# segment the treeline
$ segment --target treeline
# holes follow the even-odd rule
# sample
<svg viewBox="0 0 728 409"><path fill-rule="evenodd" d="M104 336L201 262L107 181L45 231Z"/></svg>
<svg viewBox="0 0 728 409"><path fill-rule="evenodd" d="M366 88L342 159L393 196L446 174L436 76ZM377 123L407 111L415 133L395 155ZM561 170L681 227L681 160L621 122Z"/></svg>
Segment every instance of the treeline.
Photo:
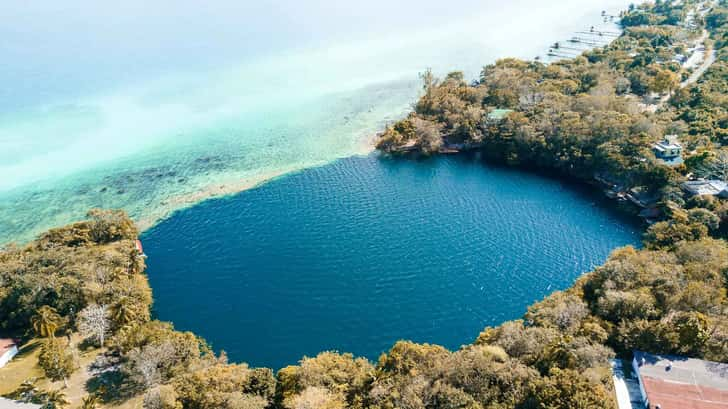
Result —
<svg viewBox="0 0 728 409"><path fill-rule="evenodd" d="M227 364L224 354L215 355L204 340L189 332L177 332L171 324L150 319L152 296L144 271L144 259L136 245L137 231L132 220L122 211L91 210L88 220L51 230L24 247L9 246L0 252L0 329L7 334L43 338L38 363L49 380L65 382L78 368L75 351L103 347L104 351L88 370L95 374L86 386L89 394L84 401L84 408L91 408L103 403L116 403L144 394L144 408L265 408L272 402L276 381L271 369L252 369L244 365ZM9 396L19 400L44 404L47 409L67 407L68 402L62 390L40 390L31 378ZM73 334L80 334L84 341L76 346L71 342Z"/></svg>
<svg viewBox="0 0 728 409"><path fill-rule="evenodd" d="M683 23L687 10L696 7L696 2L663 2L634 8L623 17L627 21L638 16L663 25L636 25L627 27L624 34L607 47L546 65L539 62L504 59L485 67L478 81L468 84L461 73L452 73L439 80L428 71L423 74L423 94L408 117L390 126L380 135L378 147L382 152L430 154L453 149L477 149L488 160L516 166L545 169L591 182L597 175L624 190L633 188L645 197L653 197L663 222L652 227L649 236L664 245L687 238L725 237L728 232L728 203L708 197L689 199L680 186L689 178L728 180L728 53L725 48L728 27L726 2L722 1L702 18L700 12L694 15L694 28L686 28ZM710 31L706 56L715 48L718 59L696 83L683 87L678 83L691 73L674 60L700 37L704 26ZM683 147L684 164L669 167L653 154L652 147L667 135L677 135ZM491 116L497 110L508 113L499 117ZM663 96L670 96L668 103L662 103Z"/></svg>
<svg viewBox="0 0 728 409"><path fill-rule="evenodd" d="M716 239L684 240L669 246L640 250L629 247L615 251L608 261L564 292L557 292L531 307L522 319L484 330L473 344L452 352L437 346L400 341L375 364L365 359L328 351L274 373L269 369L228 363L223 352L217 356L199 336L174 330L171 324L149 319L150 291L143 273L143 260L134 245L135 229L124 213L94 211L92 220L53 230L24 248L8 248L0 254L0 276L3 292L0 298L0 319L5 329L45 338L39 363L51 380L64 380L74 371L72 348L106 347L91 369L95 375L89 382L87 402L116 403L144 394L144 408L236 409L241 408L383 408L612 408L614 404L608 359L636 348L656 352L675 353L728 362L728 319L726 312L726 275L728 271L728 247L725 241ZM40 391L30 381L10 396L65 408L60 391ZM62 334L81 333L86 340L85 344L71 345Z"/></svg>

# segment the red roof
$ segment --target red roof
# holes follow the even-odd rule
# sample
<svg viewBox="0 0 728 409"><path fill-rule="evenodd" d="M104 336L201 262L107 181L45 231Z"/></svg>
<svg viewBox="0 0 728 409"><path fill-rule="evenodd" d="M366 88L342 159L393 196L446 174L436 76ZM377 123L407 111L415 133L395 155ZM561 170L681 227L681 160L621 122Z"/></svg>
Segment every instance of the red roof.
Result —
<svg viewBox="0 0 728 409"><path fill-rule="evenodd" d="M15 341L11 339L0 339L0 355L2 355L16 345Z"/></svg>
<svg viewBox="0 0 728 409"><path fill-rule="evenodd" d="M646 376L642 377L644 386L650 405L650 409L654 409L659 404L661 409L728 409L728 391L701 385L662 380Z"/></svg>
<svg viewBox="0 0 728 409"><path fill-rule="evenodd" d="M136 240L135 245L138 252L143 254L143 249L142 244L140 240Z"/></svg>

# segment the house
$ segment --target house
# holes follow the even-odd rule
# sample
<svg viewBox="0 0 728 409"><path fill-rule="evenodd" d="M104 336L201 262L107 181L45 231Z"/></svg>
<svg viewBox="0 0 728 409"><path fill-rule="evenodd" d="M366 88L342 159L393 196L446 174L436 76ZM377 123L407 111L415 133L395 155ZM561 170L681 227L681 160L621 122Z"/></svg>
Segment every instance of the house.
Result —
<svg viewBox="0 0 728 409"><path fill-rule="evenodd" d="M711 196L717 196L725 198L728 198L728 183L720 180L696 180L694 181L688 181L682 184L682 189L689 194L695 196L695 195L700 196L706 195Z"/></svg>
<svg viewBox="0 0 728 409"><path fill-rule="evenodd" d="M683 148L681 144L679 143L676 135L667 135L663 140L653 145L653 151L657 159L670 166L676 166L682 163L682 152Z"/></svg>
<svg viewBox="0 0 728 409"><path fill-rule="evenodd" d="M509 109L494 109L487 114L487 121L490 122L498 122L502 120L509 114L513 112L513 110Z"/></svg>
<svg viewBox="0 0 728 409"><path fill-rule="evenodd" d="M42 405L36 404L18 402L16 401L0 397L0 409L38 409L42 407Z"/></svg>
<svg viewBox="0 0 728 409"><path fill-rule="evenodd" d="M18 348L17 344L14 340L10 339L0 339L0 368L4 367L18 352Z"/></svg>
<svg viewBox="0 0 728 409"><path fill-rule="evenodd" d="M728 364L719 363L683 357L666 355L655 355L639 351L634 351L632 365L639 384L639 390L644 407L650 409L728 409Z"/></svg>

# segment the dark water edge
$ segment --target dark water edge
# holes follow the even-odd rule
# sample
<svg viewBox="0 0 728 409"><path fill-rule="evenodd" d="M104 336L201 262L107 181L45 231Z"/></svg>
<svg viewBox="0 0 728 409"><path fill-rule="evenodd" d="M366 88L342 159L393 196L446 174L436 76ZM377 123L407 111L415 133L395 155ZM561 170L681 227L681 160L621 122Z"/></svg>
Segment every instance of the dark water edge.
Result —
<svg viewBox="0 0 728 409"><path fill-rule="evenodd" d="M372 156L343 159L332 164L281 177L257 188L233 196L207 201L177 212L142 235L148 258L148 271L155 298L155 316L174 322L177 329L190 330L207 339L216 350L225 349L233 361L278 368L325 350L337 350L374 359L399 339L440 344L452 349L473 341L482 328L520 317L531 303L558 289L568 288L578 276L602 263L613 249L626 244L639 245L641 226L588 186L546 175L485 164L474 154L416 160L397 160Z"/></svg>

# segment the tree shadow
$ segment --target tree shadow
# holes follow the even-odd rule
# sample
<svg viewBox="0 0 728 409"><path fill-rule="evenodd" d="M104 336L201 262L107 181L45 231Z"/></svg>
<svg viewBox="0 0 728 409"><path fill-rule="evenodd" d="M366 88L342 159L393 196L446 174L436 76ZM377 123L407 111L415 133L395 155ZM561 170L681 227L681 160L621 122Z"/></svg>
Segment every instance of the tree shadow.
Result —
<svg viewBox="0 0 728 409"><path fill-rule="evenodd" d="M85 388L88 393L96 395L106 404L120 404L138 395L144 389L139 385L133 381L123 369L119 360L117 357L103 356L105 358L91 364L88 370L94 375L85 383Z"/></svg>
<svg viewBox="0 0 728 409"><path fill-rule="evenodd" d="M19 350L17 354L14 359L19 359L24 358L31 354L42 345L43 339L32 339L24 344L19 346Z"/></svg>

